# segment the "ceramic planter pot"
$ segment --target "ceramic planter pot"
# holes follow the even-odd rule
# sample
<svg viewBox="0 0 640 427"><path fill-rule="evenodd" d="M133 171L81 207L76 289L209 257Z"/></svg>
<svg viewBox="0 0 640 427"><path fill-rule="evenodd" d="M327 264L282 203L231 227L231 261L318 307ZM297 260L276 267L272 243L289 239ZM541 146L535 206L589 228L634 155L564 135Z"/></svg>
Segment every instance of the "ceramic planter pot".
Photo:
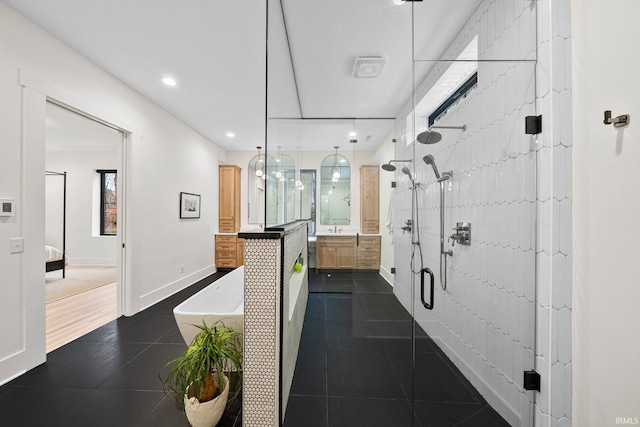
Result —
<svg viewBox="0 0 640 427"><path fill-rule="evenodd" d="M190 424L194 427L215 427L220 420L226 407L229 391L229 379L225 376L223 377L224 385L222 392L214 399L200 404L197 398L193 397L189 398L185 395L184 399L185 413Z"/></svg>

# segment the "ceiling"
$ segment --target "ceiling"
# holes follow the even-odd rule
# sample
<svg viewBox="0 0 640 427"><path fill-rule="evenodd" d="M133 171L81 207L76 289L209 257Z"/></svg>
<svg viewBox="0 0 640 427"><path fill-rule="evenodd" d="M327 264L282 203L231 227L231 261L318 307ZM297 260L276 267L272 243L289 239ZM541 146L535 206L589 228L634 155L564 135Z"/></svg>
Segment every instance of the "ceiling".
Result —
<svg viewBox="0 0 640 427"><path fill-rule="evenodd" d="M481 0L456 0L454 9L450 0L433 0L395 5L393 0L269 0L268 92L265 87L266 29L264 0L223 1L116 0L93 2L73 0L1 0L11 7L226 150L255 150L256 145L264 145L265 95L268 99L269 141L280 135L294 135L278 142L286 149L303 144L303 149L332 150L335 145L348 145L348 132L357 132L358 144L350 144L356 150L374 150L394 129L394 118L411 99L413 84L412 37L415 33L415 57L421 59L439 59ZM379 55L387 58L381 76L372 79L352 78L353 62L358 55ZM178 84L174 87L165 86L160 80L167 76L173 77ZM416 78L418 84L430 67L423 64Z"/></svg>

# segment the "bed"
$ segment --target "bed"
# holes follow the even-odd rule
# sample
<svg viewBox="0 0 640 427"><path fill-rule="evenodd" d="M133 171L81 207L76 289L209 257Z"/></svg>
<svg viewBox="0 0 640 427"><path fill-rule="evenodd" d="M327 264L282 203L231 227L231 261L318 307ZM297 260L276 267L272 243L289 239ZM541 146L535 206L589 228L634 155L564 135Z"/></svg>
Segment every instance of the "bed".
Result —
<svg viewBox="0 0 640 427"><path fill-rule="evenodd" d="M45 245L45 260L46 272L62 270L62 277L66 278L66 267L65 269L66 262L66 202L67 172L58 172L46 171L46 177L63 177L63 182L62 221L62 247L61 249L51 245Z"/></svg>

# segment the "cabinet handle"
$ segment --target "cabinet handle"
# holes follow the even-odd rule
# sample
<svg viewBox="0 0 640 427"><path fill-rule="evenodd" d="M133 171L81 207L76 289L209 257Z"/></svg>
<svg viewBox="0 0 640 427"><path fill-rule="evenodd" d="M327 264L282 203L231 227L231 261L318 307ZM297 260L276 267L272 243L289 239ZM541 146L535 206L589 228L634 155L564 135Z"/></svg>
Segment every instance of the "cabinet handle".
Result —
<svg viewBox="0 0 640 427"><path fill-rule="evenodd" d="M359 231L356 235L357 239L356 242L356 246L359 246Z"/></svg>

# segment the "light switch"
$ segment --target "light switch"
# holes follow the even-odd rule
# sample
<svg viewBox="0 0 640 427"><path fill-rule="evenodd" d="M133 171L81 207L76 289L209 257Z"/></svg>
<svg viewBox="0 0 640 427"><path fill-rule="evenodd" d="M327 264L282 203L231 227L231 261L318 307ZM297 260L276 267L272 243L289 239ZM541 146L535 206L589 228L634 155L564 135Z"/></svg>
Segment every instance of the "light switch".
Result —
<svg viewBox="0 0 640 427"><path fill-rule="evenodd" d="M10 253L22 253L24 249L24 239L21 237L17 238L10 238Z"/></svg>

